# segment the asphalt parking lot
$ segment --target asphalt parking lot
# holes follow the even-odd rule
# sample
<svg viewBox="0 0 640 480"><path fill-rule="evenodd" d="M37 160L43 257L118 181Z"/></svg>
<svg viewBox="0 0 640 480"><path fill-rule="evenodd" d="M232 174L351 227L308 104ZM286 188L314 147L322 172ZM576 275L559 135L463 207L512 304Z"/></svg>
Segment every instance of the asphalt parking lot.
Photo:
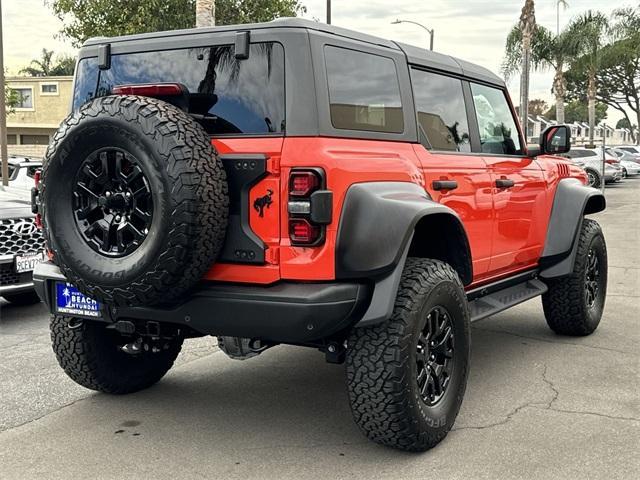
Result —
<svg viewBox="0 0 640 480"><path fill-rule="evenodd" d="M146 391L127 396L109 396L84 390L67 378L59 368L50 347L47 314L43 306L12 307L2 302L0 322L0 479L47 478L156 478L160 479L231 478L358 478L420 479L429 478L524 478L529 479L640 478L640 214L640 177L606 189L608 210L596 216L605 230L609 255L609 291L603 321L595 334L585 338L558 337L546 327L539 298L474 325L472 369L464 403L453 432L435 449L423 454L406 454L368 443L352 421L345 391L343 366L327 365L319 352L280 346L244 362L230 360L216 349L213 338L188 341L178 363L161 383Z"/></svg>

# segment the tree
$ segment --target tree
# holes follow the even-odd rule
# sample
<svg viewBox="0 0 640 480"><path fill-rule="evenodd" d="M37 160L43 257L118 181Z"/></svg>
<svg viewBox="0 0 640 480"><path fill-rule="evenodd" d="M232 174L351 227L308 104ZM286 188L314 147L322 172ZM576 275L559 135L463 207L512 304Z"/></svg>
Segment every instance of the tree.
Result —
<svg viewBox="0 0 640 480"><path fill-rule="evenodd" d="M554 36L547 28L537 25L532 39L531 52L531 62L533 69L543 71L550 68L555 71L552 89L556 102L556 113L555 117L559 119L557 123L564 123L564 107L566 92L565 67L576 52L576 46L566 31ZM506 39L505 57L502 67L503 73L507 79L521 69L522 36L520 26L514 26Z"/></svg>
<svg viewBox="0 0 640 480"><path fill-rule="evenodd" d="M89 38L99 36L116 36L120 35L187 28L192 28L195 24L196 15L195 10L196 0L155 0L133 1L95 0L46 0L53 12L63 23L62 36L70 39L76 48ZM307 10L298 0L215 0L216 24L221 25L228 24L269 21L277 17L294 16Z"/></svg>
<svg viewBox="0 0 640 480"><path fill-rule="evenodd" d="M196 0L196 14L195 27L209 27L215 25L215 10L216 6L215 4L215 0Z"/></svg>
<svg viewBox="0 0 640 480"><path fill-rule="evenodd" d="M548 105L544 100L540 99L533 99L529 101L528 108L529 114L535 116L539 115L543 115L548 109Z"/></svg>
<svg viewBox="0 0 640 480"><path fill-rule="evenodd" d="M588 108L584 97L581 99L573 100L568 103L565 108L565 123L584 122L588 117ZM597 102L595 106L595 123L597 124L607 118L607 111L608 107L605 103ZM552 121L557 119L555 109L551 108L543 115Z"/></svg>
<svg viewBox="0 0 640 480"><path fill-rule="evenodd" d="M616 124L616 129L626 129L624 128L631 130L637 128L637 124L632 126L628 118L621 118Z"/></svg>
<svg viewBox="0 0 640 480"><path fill-rule="evenodd" d="M75 60L72 56L65 55L58 57L54 64L53 57L54 53L53 50L47 50L43 47L41 56L39 59L35 59L31 61L29 66L24 68L19 71L20 74L24 74L35 77L46 76L52 76L73 75L75 67Z"/></svg>
<svg viewBox="0 0 640 480"><path fill-rule="evenodd" d="M586 94L587 92L589 127L589 143L593 144L594 137L596 96L598 88L597 77L603 58L603 49L605 45L605 37L608 30L608 20L601 12L587 11L586 13L573 20L568 30L571 39L577 47L580 56L572 60L572 67L582 71L586 74L587 82Z"/></svg>
<svg viewBox="0 0 640 480"><path fill-rule="evenodd" d="M5 105L6 113L9 114L13 113L15 107L20 101L19 95L17 91L10 88L5 84L5 89L4 93L5 97Z"/></svg>
<svg viewBox="0 0 640 480"><path fill-rule="evenodd" d="M597 85L595 98L620 112L627 119L630 124L640 124L640 8L625 8L614 11L611 20L611 42L602 48L600 54L600 64L595 76ZM588 71L582 59L577 59L567 75L567 85L568 95L572 98L584 98L584 92L587 91L589 82ZM634 142L640 142L640 137L633 131L632 136ZM629 116L631 111L636 116L634 123Z"/></svg>
<svg viewBox="0 0 640 480"><path fill-rule="evenodd" d="M531 56L531 52L532 42L535 31L535 9L533 0L526 0L521 12L519 25L522 38L522 60L520 90L520 101L522 129L526 138L528 135L528 105L529 83Z"/></svg>

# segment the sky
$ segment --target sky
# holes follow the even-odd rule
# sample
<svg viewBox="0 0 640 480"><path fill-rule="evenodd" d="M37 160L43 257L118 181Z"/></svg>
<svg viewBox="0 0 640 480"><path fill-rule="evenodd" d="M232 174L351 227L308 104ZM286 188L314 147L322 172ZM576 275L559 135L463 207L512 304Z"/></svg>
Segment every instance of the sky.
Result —
<svg viewBox="0 0 640 480"><path fill-rule="evenodd" d="M390 24L395 19L415 21L435 30L434 49L439 52L452 55L484 66L499 74L504 51L505 39L512 26L517 22L525 0L332 0L332 24L415 45L428 45L428 33L419 27L411 24ZM16 74L19 69L27 65L31 59L39 56L42 48L52 49L57 53L75 53L69 42L57 37L62 23L52 15L44 0L0 0L2 4L5 62L9 74ZM560 29L572 18L592 8L609 15L614 9L636 3L630 0L568 0L568 8L560 10ZM535 72L532 76L530 88L530 98L542 98L552 105L554 101L550 91L553 72ZM537 0L536 4L536 21L555 32L556 26L556 0ZM326 0L301 0L308 10L304 17L326 21ZM514 102L518 104L519 92L518 78L513 78L508 83ZM607 123L614 123L622 116L609 108Z"/></svg>

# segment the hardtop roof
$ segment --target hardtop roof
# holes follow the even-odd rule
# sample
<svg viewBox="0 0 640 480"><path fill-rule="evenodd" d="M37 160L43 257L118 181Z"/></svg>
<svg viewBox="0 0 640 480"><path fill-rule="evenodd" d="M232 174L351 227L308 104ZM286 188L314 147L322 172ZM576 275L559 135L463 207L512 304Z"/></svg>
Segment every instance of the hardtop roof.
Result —
<svg viewBox="0 0 640 480"><path fill-rule="evenodd" d="M116 43L168 37L178 37L190 35L204 35L218 32L241 31L278 28L301 28L313 32L326 33L375 45L397 51L402 51L406 56L409 63L463 76L504 87L504 81L488 69L464 60L424 49L411 45L389 40L344 28L304 19L292 17L294 18L280 18L269 22L249 24L231 25L146 33L116 37L96 37L88 39L82 47L95 46L107 43Z"/></svg>

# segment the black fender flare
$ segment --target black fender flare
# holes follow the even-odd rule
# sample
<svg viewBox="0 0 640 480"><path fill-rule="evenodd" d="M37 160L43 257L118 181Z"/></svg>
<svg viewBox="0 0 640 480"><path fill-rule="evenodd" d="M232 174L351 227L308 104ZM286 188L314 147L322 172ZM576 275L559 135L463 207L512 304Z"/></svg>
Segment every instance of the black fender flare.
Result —
<svg viewBox="0 0 640 480"><path fill-rule="evenodd" d="M446 218L450 225L454 225L464 251L455 252L455 256L465 267L457 269L464 284L471 283L472 273L470 248L461 220L451 208L433 201L423 187L414 183L389 181L351 184L346 194L340 220L336 244L336 279L372 279L376 283L368 310L357 326L374 324L386 320L391 315L398 287L406 259L411 248L417 226L420 222L436 216L440 219ZM443 235L444 231L432 231L430 235Z"/></svg>
<svg viewBox="0 0 640 480"><path fill-rule="evenodd" d="M540 277L545 278L553 278L568 275L573 271L579 234L584 216L602 211L606 208L606 200L601 191L583 184L576 178L566 178L559 181L556 189L544 247L539 263L541 268Z"/></svg>

